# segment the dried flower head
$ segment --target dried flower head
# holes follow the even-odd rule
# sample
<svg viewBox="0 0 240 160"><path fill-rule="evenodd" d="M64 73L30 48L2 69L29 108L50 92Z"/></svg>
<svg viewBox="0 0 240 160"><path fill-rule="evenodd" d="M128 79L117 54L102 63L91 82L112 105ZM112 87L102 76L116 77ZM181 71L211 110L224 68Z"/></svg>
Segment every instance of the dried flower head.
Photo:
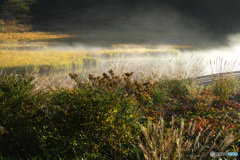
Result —
<svg viewBox="0 0 240 160"><path fill-rule="evenodd" d="M103 76L106 77L108 75L105 73L103 73Z"/></svg>
<svg viewBox="0 0 240 160"><path fill-rule="evenodd" d="M109 72L111 75L114 75L114 73L112 69L110 69Z"/></svg>
<svg viewBox="0 0 240 160"><path fill-rule="evenodd" d="M131 77L129 76L133 75L134 72L128 73L130 72L128 72L124 74L128 77Z"/></svg>
<svg viewBox="0 0 240 160"><path fill-rule="evenodd" d="M94 76L90 74L89 73L89 78L90 80L94 79Z"/></svg>
<svg viewBox="0 0 240 160"><path fill-rule="evenodd" d="M69 76L73 79L77 79L78 75L74 73L69 73Z"/></svg>

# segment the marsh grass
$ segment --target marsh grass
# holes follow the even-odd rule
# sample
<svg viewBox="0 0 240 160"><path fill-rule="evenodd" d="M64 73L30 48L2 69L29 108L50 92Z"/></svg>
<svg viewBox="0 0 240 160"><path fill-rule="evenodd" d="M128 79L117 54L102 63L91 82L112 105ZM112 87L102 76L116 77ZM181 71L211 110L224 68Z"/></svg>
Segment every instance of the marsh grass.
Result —
<svg viewBox="0 0 240 160"><path fill-rule="evenodd" d="M210 64L212 72L212 74L214 74L228 72L234 71L236 67L237 68L238 67L237 60L224 60L224 58L219 56L220 57L218 57L213 61L210 60Z"/></svg>
<svg viewBox="0 0 240 160"><path fill-rule="evenodd" d="M158 123L153 123L148 120L146 128L138 122L138 124L141 128L143 135L142 137L138 137L139 143L139 147L143 151L145 160L149 160L170 159L205 159L209 157L209 153L214 149L215 152L218 151L220 152L223 151L235 140L232 134L227 135L224 139L220 138L221 136L221 130L213 137L213 130L208 134L205 132L211 127L209 126L203 130L197 130L196 127L197 126L196 122L191 121L187 129L185 126L183 118L181 121L181 127L176 129L174 117L172 117L172 121L170 122L171 128L165 128L163 117L161 117ZM218 139L222 139L219 144L216 142L220 140Z"/></svg>
<svg viewBox="0 0 240 160"><path fill-rule="evenodd" d="M19 43L36 42L55 42L61 39L73 37L71 35L63 34L55 34L48 32L5 32L7 33L0 32L1 41L5 43Z"/></svg>
<svg viewBox="0 0 240 160"><path fill-rule="evenodd" d="M136 44L113 44L112 47L114 48L118 48L116 49L121 48L142 48L140 47L147 48L152 48L156 47L154 45L150 45ZM160 46L158 47L171 48L176 49L185 48L183 49L190 48L195 48L194 46L190 46L176 45L168 45L164 46Z"/></svg>
<svg viewBox="0 0 240 160"><path fill-rule="evenodd" d="M37 51L40 50L42 51L47 49L47 47L43 44L0 44L0 50L33 50Z"/></svg>
<svg viewBox="0 0 240 160"><path fill-rule="evenodd" d="M93 57L97 57L101 59L112 59L117 58L121 59L134 58L140 58L159 57L166 57L170 55L177 56L178 56L178 49L157 49L139 48L120 48L118 49L110 48L108 49L92 52L87 53L87 56Z"/></svg>
<svg viewBox="0 0 240 160"><path fill-rule="evenodd" d="M231 78L225 77L223 78L217 79L213 85L213 91L215 95L220 97L220 101L222 102L228 99L230 95L231 91L232 92L236 85L236 81Z"/></svg>
<svg viewBox="0 0 240 160"><path fill-rule="evenodd" d="M179 76L183 78L192 78L197 77L201 75L205 72L205 68L203 62L203 58L199 58L195 57L193 55L189 58L177 59L172 59L168 61L170 62L165 62L165 65L162 66L167 66L164 68L165 70L164 76L165 75L169 77L179 77Z"/></svg>
<svg viewBox="0 0 240 160"><path fill-rule="evenodd" d="M184 88L189 88L192 81L192 77L193 77L204 72L204 69L200 69L202 65L202 61L198 59L197 63L191 62L193 61L187 63L178 59L174 59L166 60L159 59L155 61L159 64L153 65L137 63L133 65L132 63L118 60L114 60L110 63L106 63L101 61L97 64L97 70L94 66L92 69L84 69L80 68L75 70L77 73L81 82L88 81L88 74L90 73L96 76L101 76L102 73L107 72L109 68L113 69L117 75L122 75L127 72L134 72L134 74L129 78L133 81L138 81L142 83L149 81L153 83L156 81L160 81L158 89L161 86L167 90L163 92L156 88L153 95L156 101L160 101L163 98L161 94L164 93L164 95L172 89L171 93L179 91L173 91L177 88L174 88L173 83L170 88L171 82L176 82L175 85L176 87L181 88L178 84L181 84L183 92ZM60 72L56 72L56 74L50 74L46 78L38 74L39 84L37 80L37 88L42 88L46 89L46 86L53 86L54 89L58 86L64 86L70 88L74 85L70 81L67 76L68 72L63 72L60 77L58 74ZM179 66L179 69L174 69L174 66ZM198 69L190 69L194 66ZM72 69L69 68L68 70L72 72ZM193 60L192 56L189 60ZM183 84L188 82L188 85ZM169 85L169 88L165 87ZM184 79L187 77L189 79ZM198 64L200 67L197 67Z"/></svg>
<svg viewBox="0 0 240 160"><path fill-rule="evenodd" d="M6 20L0 19L0 32L6 33L13 32L28 32L32 30L32 26L30 25L25 25L18 22L20 21L16 20Z"/></svg>
<svg viewBox="0 0 240 160"><path fill-rule="evenodd" d="M30 70L44 72L50 70L54 71L59 70L66 68L77 68L81 69L85 65L90 65L95 66L98 60L107 59L111 60L115 58L128 59L132 59L133 62L135 58L147 58L145 57L154 58L158 57L165 58L169 56L169 55L178 56L179 52L179 48L188 48L191 46L174 46L170 45L161 47L152 46L136 45L114 45L109 48L103 48L98 51L61 51L61 49L57 49L57 51L50 47L52 43L57 46L57 42L62 41L73 38L78 38L68 34L64 34L45 32L35 32L27 29L27 26L22 25L18 21L14 20L4 21L6 20L0 20L0 24L3 26L0 32L1 41L0 48L0 62L1 60L0 68L2 71L11 72L15 70L22 70L27 68Z"/></svg>
<svg viewBox="0 0 240 160"><path fill-rule="evenodd" d="M97 58L87 57L81 52L69 52L61 53L63 52L45 51L43 54L43 51L21 51L9 50L7 51L0 51L1 56L0 57L0 61L2 62L0 67L3 73L4 72L11 72L15 70L22 70L28 67L29 71L37 71L41 73L48 71L61 70L63 70L69 68L79 68L80 66L95 65L97 64Z"/></svg>
<svg viewBox="0 0 240 160"><path fill-rule="evenodd" d="M74 81L72 81L72 80L69 76L65 76L65 73L64 76L57 76L56 78L56 75L52 76L51 75L45 76L40 76L39 78L37 75L33 82L35 83L35 87L34 91L37 92L41 90L43 91L56 90L59 88L62 88L71 89L76 85Z"/></svg>
<svg viewBox="0 0 240 160"><path fill-rule="evenodd" d="M177 57L175 58L163 58L163 60L160 56L155 63L154 61L154 64L144 64L143 61L133 65L130 64L134 62L128 63L124 63L124 61L114 61L110 64L109 65L100 67L99 71L97 72L101 73L109 68L111 68L117 73L121 74L127 71L134 71L135 74L132 76L139 80L144 81L150 81L155 82L153 81L158 80L162 77L174 78L178 77L185 78L191 78L196 77L204 73L205 68L203 65L203 59L198 58L194 59L196 57L192 56L188 59L182 60Z"/></svg>
<svg viewBox="0 0 240 160"><path fill-rule="evenodd" d="M24 33L14 32L7 33L0 33L2 40L5 43L0 44L0 59L2 63L0 65L0 69L4 72L11 72L15 70L19 70L27 68L34 71L44 72L52 69L52 71L57 70L61 70L65 68L80 68L83 66L95 66L98 62L98 60L107 59L111 60L115 58L119 58L124 59L129 58L133 60L136 58L153 57L164 57L170 54L177 56L178 54L178 50L173 48L165 49L159 49L137 48L130 48L112 49L114 48L103 49L99 51L62 51L60 50L56 51L52 48L45 42L52 43L60 39L70 38L70 35L59 34L55 34L44 32L28 32Z"/></svg>
<svg viewBox="0 0 240 160"><path fill-rule="evenodd" d="M226 76L225 76L222 74L218 74L217 76L213 75L212 77L212 81L214 82L212 86L212 90L215 95L220 97L220 101L222 102L228 99L231 93L235 87L237 83L237 81L236 79L231 77L231 74ZM229 72L234 70L238 67L237 60L233 61L224 60L223 58L219 57L218 56L214 62L213 63L210 59L210 63L212 70L212 74L216 73L220 73Z"/></svg>

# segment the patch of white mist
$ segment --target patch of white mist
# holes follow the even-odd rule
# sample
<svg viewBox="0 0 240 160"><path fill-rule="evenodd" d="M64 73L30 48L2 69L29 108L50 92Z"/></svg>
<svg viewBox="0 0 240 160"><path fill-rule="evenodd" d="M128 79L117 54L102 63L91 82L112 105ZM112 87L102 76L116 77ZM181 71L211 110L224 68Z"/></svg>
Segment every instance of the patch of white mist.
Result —
<svg viewBox="0 0 240 160"><path fill-rule="evenodd" d="M228 38L228 46L222 46L215 48L200 50L196 51L180 51L179 56L181 60L186 59L192 56L196 57L193 63L197 63L199 61L196 59L203 59L205 71L202 75L206 75L224 72L239 71L240 71L240 34L236 34L234 35L230 35Z"/></svg>

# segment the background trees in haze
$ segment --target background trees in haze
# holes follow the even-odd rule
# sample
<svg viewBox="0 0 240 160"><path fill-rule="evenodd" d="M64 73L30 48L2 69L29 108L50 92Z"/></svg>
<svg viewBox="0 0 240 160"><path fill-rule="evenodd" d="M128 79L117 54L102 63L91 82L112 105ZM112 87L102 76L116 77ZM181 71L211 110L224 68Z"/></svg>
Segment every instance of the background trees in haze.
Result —
<svg viewBox="0 0 240 160"><path fill-rule="evenodd" d="M57 17L65 16L69 13L76 11L82 11L81 13L87 10L95 11L102 7L107 10L113 7L118 8L116 7L126 8L120 11L124 12L131 10L132 12L136 11L137 6L141 5L144 7L148 5L156 7L160 6L167 5L176 10L180 13L189 17L196 19L200 21L211 28L218 30L222 32L229 30L238 31L240 26L240 21L239 17L240 13L240 0L176 0L113 0L115 1L109 0L50 0L2 0L0 3L0 12L5 13L10 13L14 15L25 14L29 14L35 16L41 16L49 18L59 16ZM78 17L83 15L79 14Z"/></svg>

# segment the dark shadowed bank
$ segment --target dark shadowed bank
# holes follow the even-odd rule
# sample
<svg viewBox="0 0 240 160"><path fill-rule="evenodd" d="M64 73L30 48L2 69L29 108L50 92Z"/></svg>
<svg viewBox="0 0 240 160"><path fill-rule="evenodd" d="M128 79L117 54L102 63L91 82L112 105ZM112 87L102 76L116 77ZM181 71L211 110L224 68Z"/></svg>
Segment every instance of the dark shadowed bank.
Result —
<svg viewBox="0 0 240 160"><path fill-rule="evenodd" d="M151 8L155 9L159 7L162 9L162 6L167 7L167 6L173 8L178 12L188 17L191 17L200 21L207 26L211 28L215 31L223 33L230 33L239 29L240 22L238 16L240 13L239 9L240 3L239 1L235 0L230 1L226 0L204 0L200 1L184 0L147 0L149 1L143 0L117 0L113 1L107 0L103 0L77 1L69 0L71 1L64 0L58 1L54 0L50 1L44 1L38 2L38 7L40 6L39 10L34 9L35 13L42 14L46 13L50 13L52 9L60 10L65 9L63 10L72 9L91 9L95 10L102 7L106 7L105 10L111 10L112 7L116 7L121 8L123 12L127 10L132 10L137 13L139 7L148 8L151 12ZM52 12L53 15L57 15L56 14Z"/></svg>
<svg viewBox="0 0 240 160"><path fill-rule="evenodd" d="M64 32L75 35L75 38L65 40L70 43L75 42L80 42L97 45L97 43L101 45L113 43L148 43L152 44L157 43L165 43L189 45L209 46L214 47L217 45L227 44L227 36L239 32L240 21L238 17L240 13L239 9L240 1L234 0L230 1L224 0L203 0L199 1L185 0L130 0L87 0L89 1L81 0L77 1L71 0L4 0L1 3L2 16L8 19L10 14L18 17L23 14L27 14L33 16L32 21L29 22L34 25L34 30L42 30L54 32Z"/></svg>

